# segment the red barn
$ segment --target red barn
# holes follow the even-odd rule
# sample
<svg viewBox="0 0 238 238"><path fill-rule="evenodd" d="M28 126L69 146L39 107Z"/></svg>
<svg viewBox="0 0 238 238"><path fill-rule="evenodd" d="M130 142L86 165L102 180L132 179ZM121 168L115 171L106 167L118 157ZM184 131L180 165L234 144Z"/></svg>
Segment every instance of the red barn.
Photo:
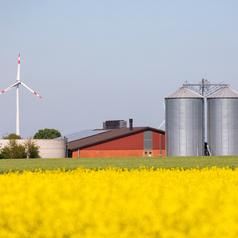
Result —
<svg viewBox="0 0 238 238"><path fill-rule="evenodd" d="M149 127L134 127L130 126L130 128L126 128L103 130L88 130L78 133L73 134L68 137L68 148L72 154L72 158L83 157L81 158L98 157L130 157L165 156L165 133L164 131Z"/></svg>

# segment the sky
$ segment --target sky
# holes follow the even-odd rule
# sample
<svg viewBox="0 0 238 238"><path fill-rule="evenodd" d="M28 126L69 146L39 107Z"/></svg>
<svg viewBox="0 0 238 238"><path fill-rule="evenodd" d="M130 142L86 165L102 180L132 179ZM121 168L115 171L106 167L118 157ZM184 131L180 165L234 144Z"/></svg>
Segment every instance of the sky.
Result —
<svg viewBox="0 0 238 238"><path fill-rule="evenodd" d="M22 138L31 138L39 129L52 128L59 130L63 136L87 129L102 129L103 122L109 120L126 120L129 125L129 118L133 118L133 126L149 126L157 129L164 119L164 109L163 105L164 97L177 90L186 80L190 83L198 83L204 78L213 83L228 83L233 90L238 91L238 69L237 65L238 49L238 1L204 0L199 1L191 0L147 0L124 0L118 1L104 0L100 1L92 0L85 1L77 0L43 0L39 1L21 0L0 0L0 92L16 82L18 53L21 53L21 81L43 97L40 99L20 85L20 134ZM16 132L16 92L15 88L0 95L1 114L0 119L0 137Z"/></svg>

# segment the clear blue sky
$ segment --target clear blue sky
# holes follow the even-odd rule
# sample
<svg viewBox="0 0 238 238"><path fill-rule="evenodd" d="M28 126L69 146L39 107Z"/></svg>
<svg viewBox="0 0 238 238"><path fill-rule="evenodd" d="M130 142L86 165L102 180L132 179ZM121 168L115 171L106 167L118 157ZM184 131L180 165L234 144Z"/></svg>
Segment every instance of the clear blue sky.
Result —
<svg viewBox="0 0 238 238"><path fill-rule="evenodd" d="M238 92L238 70L237 66L238 50L238 1L203 0L199 1L188 0L154 1L129 0L113 1L109 0L97 1L82 1L78 0L56 1L48 0L32 1L0 0L0 91L15 83L17 70L17 55L21 52L21 81L41 95L43 99L40 99L24 88L20 86L20 133L23 138L33 136L39 129L50 128L55 128L65 135L86 129L101 128L103 121L117 119L128 120L134 118L134 126L149 126L157 128L164 119L163 98L181 87L185 80L191 83L198 83L202 78L206 78L212 83L229 83L231 88ZM0 122L0 137L6 133L15 133L16 123L16 90L12 89L0 96L1 113Z"/></svg>

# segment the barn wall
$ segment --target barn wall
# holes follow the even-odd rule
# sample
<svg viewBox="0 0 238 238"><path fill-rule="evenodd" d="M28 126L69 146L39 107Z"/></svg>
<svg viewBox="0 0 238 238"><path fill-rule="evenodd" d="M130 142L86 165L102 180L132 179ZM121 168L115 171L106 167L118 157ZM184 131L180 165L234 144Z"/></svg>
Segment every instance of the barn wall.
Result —
<svg viewBox="0 0 238 238"><path fill-rule="evenodd" d="M103 143L85 148L84 150L143 150L143 132L140 133L121 138L113 140Z"/></svg>
<svg viewBox="0 0 238 238"><path fill-rule="evenodd" d="M161 149L164 150L165 150L165 136L166 135L155 132L153 132L153 149L155 150L159 150L160 148L160 134L161 136Z"/></svg>
<svg viewBox="0 0 238 238"><path fill-rule="evenodd" d="M76 149L77 150L72 150L72 158L79 158L80 156L79 152L80 154L80 151Z"/></svg>
<svg viewBox="0 0 238 238"><path fill-rule="evenodd" d="M80 150L79 153L81 158L96 158L103 157L107 158L114 157L143 157L143 150ZM165 156L165 150L161 150L161 154L160 155L160 150L153 150L153 157ZM78 158L78 150L74 150L72 153L72 158Z"/></svg>
<svg viewBox="0 0 238 238"><path fill-rule="evenodd" d="M143 150L80 150L80 157L83 158L101 157L109 158L110 157L143 157ZM77 150L75 154L77 158L78 156L78 152Z"/></svg>
<svg viewBox="0 0 238 238"><path fill-rule="evenodd" d="M164 157L166 153L165 154L165 150L161 150L161 154L160 155L160 150L153 150L153 157L160 157L160 156Z"/></svg>

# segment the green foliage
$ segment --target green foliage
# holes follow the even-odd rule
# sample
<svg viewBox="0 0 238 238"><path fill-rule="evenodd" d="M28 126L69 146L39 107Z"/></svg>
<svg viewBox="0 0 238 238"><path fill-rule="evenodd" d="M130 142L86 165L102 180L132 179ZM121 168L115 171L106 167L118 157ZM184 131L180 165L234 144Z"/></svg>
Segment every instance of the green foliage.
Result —
<svg viewBox="0 0 238 238"><path fill-rule="evenodd" d="M10 139L8 145L4 147L3 148L1 152L0 157L6 159L13 159L26 158L26 156L25 147L17 143L16 139Z"/></svg>
<svg viewBox="0 0 238 238"><path fill-rule="evenodd" d="M24 145L25 151L26 149L26 154L27 158L39 158L39 146L37 146L35 141L31 138L26 140L25 139Z"/></svg>
<svg viewBox="0 0 238 238"><path fill-rule="evenodd" d="M18 144L16 140L17 139L10 139L8 144L4 147L2 149L0 155L0 159L11 159L30 158L39 158L39 145L38 147L33 139L29 139L25 140L24 145Z"/></svg>
<svg viewBox="0 0 238 238"><path fill-rule="evenodd" d="M13 133L11 134L10 134L4 137L3 135L3 139L21 139L21 137Z"/></svg>
<svg viewBox="0 0 238 238"><path fill-rule="evenodd" d="M2 148L0 155L0 159L8 159L9 157L9 148L5 146L4 148L3 146L3 150Z"/></svg>
<svg viewBox="0 0 238 238"><path fill-rule="evenodd" d="M54 129L50 129L46 128L43 130L38 130L38 132L34 135L34 139L53 139L59 137L61 137L61 133L58 130Z"/></svg>

